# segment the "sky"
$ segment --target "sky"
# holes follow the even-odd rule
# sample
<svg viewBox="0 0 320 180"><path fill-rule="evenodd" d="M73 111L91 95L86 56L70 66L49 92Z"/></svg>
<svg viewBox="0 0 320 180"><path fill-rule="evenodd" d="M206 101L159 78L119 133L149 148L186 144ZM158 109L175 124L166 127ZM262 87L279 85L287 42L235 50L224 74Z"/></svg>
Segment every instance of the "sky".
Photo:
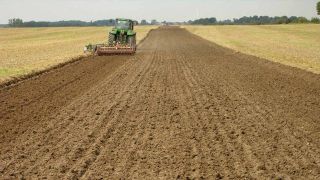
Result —
<svg viewBox="0 0 320 180"><path fill-rule="evenodd" d="M148 19L146 20L156 19L159 21L186 21L206 17L215 17L219 20L238 18L245 16L261 15L276 16L304 16L308 18L317 17L316 10L316 4L318 0L91 0L4 0L0 0L0 24L6 24L10 18L20 18L25 21L29 21L33 20L38 21L78 20L87 21L105 19L112 19L118 17L129 18L137 20Z"/></svg>

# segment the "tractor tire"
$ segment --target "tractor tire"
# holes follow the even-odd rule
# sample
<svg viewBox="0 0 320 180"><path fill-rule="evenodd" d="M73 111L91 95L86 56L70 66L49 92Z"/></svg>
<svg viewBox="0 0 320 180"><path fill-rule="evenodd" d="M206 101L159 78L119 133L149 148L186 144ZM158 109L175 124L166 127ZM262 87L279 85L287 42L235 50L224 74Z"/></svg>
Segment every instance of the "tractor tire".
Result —
<svg viewBox="0 0 320 180"><path fill-rule="evenodd" d="M109 46L113 46L115 41L117 40L115 38L117 37L113 34L109 33L108 44Z"/></svg>
<svg viewBox="0 0 320 180"><path fill-rule="evenodd" d="M136 37L134 34L133 36L129 36L128 39L128 45L131 47L135 49L136 47Z"/></svg>

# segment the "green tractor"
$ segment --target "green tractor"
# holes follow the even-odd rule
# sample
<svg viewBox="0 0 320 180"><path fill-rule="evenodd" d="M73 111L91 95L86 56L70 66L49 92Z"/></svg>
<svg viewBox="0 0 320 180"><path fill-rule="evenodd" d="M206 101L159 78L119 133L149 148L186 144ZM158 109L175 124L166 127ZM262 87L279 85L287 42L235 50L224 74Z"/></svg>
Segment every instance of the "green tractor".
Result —
<svg viewBox="0 0 320 180"><path fill-rule="evenodd" d="M113 28L111 32L109 32L108 41L106 44L100 44L94 45L90 44L85 47L85 52L92 52L100 56L101 55L125 54L134 54L136 50L136 33L134 30L134 26L136 25L136 21L135 21L128 19L122 19L118 18L120 19L116 19L115 27Z"/></svg>

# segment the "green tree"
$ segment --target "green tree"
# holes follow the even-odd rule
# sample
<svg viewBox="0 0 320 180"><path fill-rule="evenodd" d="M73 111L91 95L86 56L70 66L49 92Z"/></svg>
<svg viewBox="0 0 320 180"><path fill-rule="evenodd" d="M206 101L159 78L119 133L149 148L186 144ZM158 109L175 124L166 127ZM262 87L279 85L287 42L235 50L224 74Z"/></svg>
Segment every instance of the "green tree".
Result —
<svg viewBox="0 0 320 180"><path fill-rule="evenodd" d="M23 25L23 20L18 18L12 18L14 19L9 19L8 25L11 27L22 27Z"/></svg>
<svg viewBox="0 0 320 180"><path fill-rule="evenodd" d="M320 2L318 2L317 5L317 10L319 16L320 14Z"/></svg>
<svg viewBox="0 0 320 180"><path fill-rule="evenodd" d="M210 18L203 18L192 21L191 24L200 25L212 25L217 23L217 19L214 17Z"/></svg>
<svg viewBox="0 0 320 180"><path fill-rule="evenodd" d="M298 22L296 23L308 23L309 21L307 18L303 17L298 17Z"/></svg>
<svg viewBox="0 0 320 180"><path fill-rule="evenodd" d="M320 23L320 19L316 17L315 17L311 19L311 23L318 24Z"/></svg>
<svg viewBox="0 0 320 180"><path fill-rule="evenodd" d="M151 23L151 25L157 25L158 24L157 20L152 20Z"/></svg>
<svg viewBox="0 0 320 180"><path fill-rule="evenodd" d="M148 25L148 22L146 20L142 20L140 24L143 25Z"/></svg>

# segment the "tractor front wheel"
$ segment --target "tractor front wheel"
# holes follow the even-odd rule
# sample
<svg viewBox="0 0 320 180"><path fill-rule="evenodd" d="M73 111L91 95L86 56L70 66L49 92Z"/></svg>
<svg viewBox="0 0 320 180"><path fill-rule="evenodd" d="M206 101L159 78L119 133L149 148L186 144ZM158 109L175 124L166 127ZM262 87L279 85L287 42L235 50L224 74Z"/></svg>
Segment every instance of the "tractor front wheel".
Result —
<svg viewBox="0 0 320 180"><path fill-rule="evenodd" d="M116 39L115 38L116 36L115 35L110 33L109 35L108 44L109 46L113 46Z"/></svg>

